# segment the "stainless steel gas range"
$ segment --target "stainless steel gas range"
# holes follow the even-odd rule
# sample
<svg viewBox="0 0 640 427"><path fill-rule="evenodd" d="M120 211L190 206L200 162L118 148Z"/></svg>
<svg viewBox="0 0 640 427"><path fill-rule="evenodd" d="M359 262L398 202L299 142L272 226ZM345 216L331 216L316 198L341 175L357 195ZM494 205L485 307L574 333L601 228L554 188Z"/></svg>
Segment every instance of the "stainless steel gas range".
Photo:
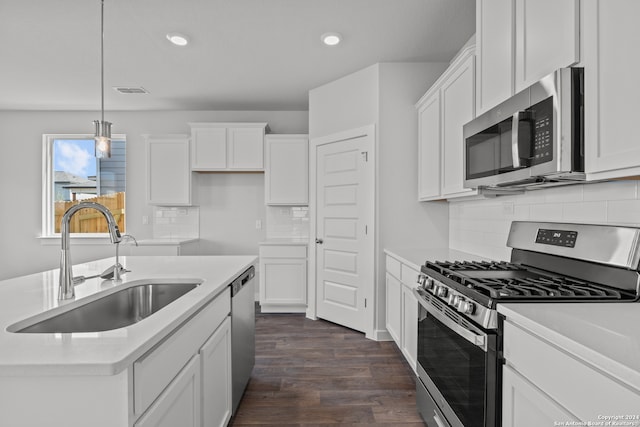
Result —
<svg viewBox="0 0 640 427"><path fill-rule="evenodd" d="M512 249L510 262L427 261L422 267L415 294L420 304L418 327L417 400L419 411L429 427L496 427L501 425L502 323L496 308L499 303L525 302L530 303L581 302L621 303L638 301L640 294L640 229L629 227L559 223L513 222L507 243Z"/></svg>

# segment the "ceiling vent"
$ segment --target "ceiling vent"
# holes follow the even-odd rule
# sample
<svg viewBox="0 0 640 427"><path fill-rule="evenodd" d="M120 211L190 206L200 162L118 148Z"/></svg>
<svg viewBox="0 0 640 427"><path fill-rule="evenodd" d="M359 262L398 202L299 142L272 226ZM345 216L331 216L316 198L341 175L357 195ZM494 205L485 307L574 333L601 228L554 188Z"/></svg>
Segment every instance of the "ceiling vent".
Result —
<svg viewBox="0 0 640 427"><path fill-rule="evenodd" d="M120 93L125 94L148 94L149 92L145 89L142 87L114 87L114 91L115 90Z"/></svg>

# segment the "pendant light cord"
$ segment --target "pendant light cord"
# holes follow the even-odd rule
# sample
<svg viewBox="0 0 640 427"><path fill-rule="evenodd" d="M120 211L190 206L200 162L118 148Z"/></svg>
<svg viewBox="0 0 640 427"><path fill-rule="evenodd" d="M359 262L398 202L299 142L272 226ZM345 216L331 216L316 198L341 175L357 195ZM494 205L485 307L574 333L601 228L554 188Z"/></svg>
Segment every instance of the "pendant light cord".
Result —
<svg viewBox="0 0 640 427"><path fill-rule="evenodd" d="M101 107L102 123L104 123L104 0L101 0Z"/></svg>

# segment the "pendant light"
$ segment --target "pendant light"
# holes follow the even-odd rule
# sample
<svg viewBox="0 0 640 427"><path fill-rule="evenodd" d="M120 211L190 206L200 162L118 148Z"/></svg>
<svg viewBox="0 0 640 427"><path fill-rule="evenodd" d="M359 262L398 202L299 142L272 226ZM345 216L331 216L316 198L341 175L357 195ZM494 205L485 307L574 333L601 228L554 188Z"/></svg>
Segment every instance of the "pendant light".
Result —
<svg viewBox="0 0 640 427"><path fill-rule="evenodd" d="M94 120L95 130L95 158L111 158L111 123L104 120L104 0L101 0L101 80L101 120Z"/></svg>

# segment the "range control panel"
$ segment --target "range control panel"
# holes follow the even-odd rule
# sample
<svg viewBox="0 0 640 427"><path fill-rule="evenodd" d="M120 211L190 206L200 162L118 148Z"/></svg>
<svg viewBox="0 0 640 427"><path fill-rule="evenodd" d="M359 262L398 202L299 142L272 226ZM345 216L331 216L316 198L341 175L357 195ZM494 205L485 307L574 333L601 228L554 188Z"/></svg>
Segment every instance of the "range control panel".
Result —
<svg viewBox="0 0 640 427"><path fill-rule="evenodd" d="M560 230L544 229L538 229L538 230L535 242L538 243L551 245L565 247L574 248L575 246L578 233L577 231Z"/></svg>

